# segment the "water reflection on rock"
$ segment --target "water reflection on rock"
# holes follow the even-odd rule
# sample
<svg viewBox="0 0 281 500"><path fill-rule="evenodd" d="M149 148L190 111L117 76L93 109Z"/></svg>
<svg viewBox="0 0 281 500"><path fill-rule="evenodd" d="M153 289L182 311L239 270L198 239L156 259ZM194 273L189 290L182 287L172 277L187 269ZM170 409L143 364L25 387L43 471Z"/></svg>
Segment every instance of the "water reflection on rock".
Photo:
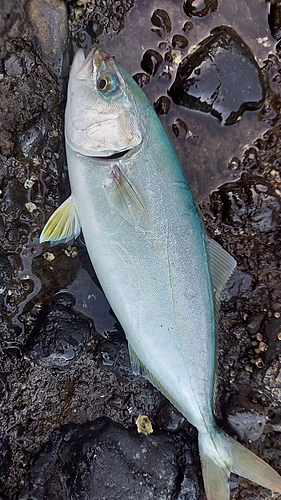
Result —
<svg viewBox="0 0 281 500"><path fill-rule="evenodd" d="M193 52L183 59L178 68L176 78L168 93L173 99L175 103L193 109L208 113L214 116L225 125L232 125L238 121L246 110L255 110L260 108L264 100L264 86L260 69L249 47L245 44L240 36L231 28L224 26L211 30L211 35L201 42Z"/></svg>

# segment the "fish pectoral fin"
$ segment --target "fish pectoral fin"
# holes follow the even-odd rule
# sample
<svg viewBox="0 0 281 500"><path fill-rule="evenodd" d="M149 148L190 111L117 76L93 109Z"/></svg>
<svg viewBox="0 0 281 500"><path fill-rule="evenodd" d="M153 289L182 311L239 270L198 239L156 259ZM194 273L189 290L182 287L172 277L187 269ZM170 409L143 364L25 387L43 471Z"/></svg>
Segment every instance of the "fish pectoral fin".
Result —
<svg viewBox="0 0 281 500"><path fill-rule="evenodd" d="M214 293L215 303L215 309L216 321L218 318L220 303L221 293L223 288L225 284L228 280L235 268L237 264L234 258L226 251L222 248L220 244L210 237L206 236L206 241L209 259L210 272L212 285Z"/></svg>
<svg viewBox="0 0 281 500"><path fill-rule="evenodd" d="M50 241L52 246L56 245L60 243L65 243L72 239L75 239L80 233L81 229L77 213L74 204L72 197L71 196L66 200L64 201L52 215L44 227L42 232L40 236L40 244L46 241Z"/></svg>
<svg viewBox="0 0 281 500"><path fill-rule="evenodd" d="M111 169L109 183L104 186L107 198L112 206L118 211L122 218L123 218L132 225L138 225L139 223L144 221L149 217L145 206L139 195L126 176L118 166L115 166Z"/></svg>

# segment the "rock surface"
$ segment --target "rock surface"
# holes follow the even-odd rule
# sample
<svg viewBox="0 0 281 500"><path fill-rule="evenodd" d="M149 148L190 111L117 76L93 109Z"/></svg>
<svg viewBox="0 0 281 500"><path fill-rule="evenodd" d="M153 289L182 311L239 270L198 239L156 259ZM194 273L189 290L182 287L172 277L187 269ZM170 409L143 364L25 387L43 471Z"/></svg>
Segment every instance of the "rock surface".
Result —
<svg viewBox="0 0 281 500"><path fill-rule="evenodd" d="M73 245L39 246L38 238L45 221L69 193L63 143L63 113L65 102L67 55L66 27L69 22L71 49L100 42L121 61L132 74L136 74L155 106L173 141L203 212L207 229L238 261L238 268L223 293L219 331L219 369L216 413L220 425L280 471L281 455L280 421L281 373L280 199L281 189L280 139L281 135L280 48L270 36L267 15L271 6L251 0L234 2L189 2L164 0L160 3L146 0L111 2L43 0L16 1L0 1L0 83L1 87L0 132L0 289L1 312L0 403L0 500L16 500L20 498L81 498L79 488L94 500L106 498L147 498L180 500L204 498L196 432L160 393L145 380L132 374L125 337L98 285L81 238ZM233 125L225 127L205 113L198 113L168 101L167 92L174 80L179 62L194 45L205 39L214 27L229 24L230 20L259 61L266 92L262 110L245 114ZM272 494L244 480L231 478L232 499L270 499ZM136 419L145 414L152 424L153 433L147 436L137 434ZM162 57L159 67L149 65L142 71L141 63L147 51L154 51ZM275 29L278 33L278 18L275 14Z"/></svg>
<svg viewBox="0 0 281 500"><path fill-rule="evenodd" d="M208 113L212 115L225 125L232 125L240 119L246 110L257 110L262 106L264 99L264 86L261 71L250 49L233 29L227 26L222 26L212 30L210 36L200 42L193 52L185 57L181 62L178 68L175 81L169 90L169 94L173 99L175 103L193 109Z"/></svg>

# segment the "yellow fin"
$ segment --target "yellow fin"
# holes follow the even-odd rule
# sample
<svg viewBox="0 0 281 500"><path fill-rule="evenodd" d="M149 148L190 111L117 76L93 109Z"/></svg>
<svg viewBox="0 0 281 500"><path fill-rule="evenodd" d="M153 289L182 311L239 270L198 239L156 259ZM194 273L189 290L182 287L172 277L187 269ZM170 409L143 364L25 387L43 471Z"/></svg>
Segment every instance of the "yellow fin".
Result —
<svg viewBox="0 0 281 500"><path fill-rule="evenodd" d="M68 240L74 239L79 235L81 230L79 221L72 197L71 196L60 205L60 206L52 215L44 227L40 237L40 244L46 241L50 241L52 246L60 243L64 243L70 241Z"/></svg>
<svg viewBox="0 0 281 500"><path fill-rule="evenodd" d="M184 411L174 398L168 393L164 387L144 365L129 343L128 344L129 354L131 363L132 371L134 375L139 375L145 378L165 396L184 416Z"/></svg>
<svg viewBox="0 0 281 500"><path fill-rule="evenodd" d="M110 176L110 182L105 185L105 189L107 197L112 206L113 206L126 221L133 225L137 225L141 222L148 218L148 214L145 205L136 191L126 176L118 166L114 166L111 171Z"/></svg>

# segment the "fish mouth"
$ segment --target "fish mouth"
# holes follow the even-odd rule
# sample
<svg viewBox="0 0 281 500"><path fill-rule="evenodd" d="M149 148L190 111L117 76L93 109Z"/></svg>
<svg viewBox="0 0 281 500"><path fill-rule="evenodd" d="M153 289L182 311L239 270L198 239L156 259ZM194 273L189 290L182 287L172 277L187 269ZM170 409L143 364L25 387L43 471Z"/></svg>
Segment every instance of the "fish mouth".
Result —
<svg viewBox="0 0 281 500"><path fill-rule="evenodd" d="M132 150L128 149L120 152L117 152L111 155L105 156L100 156L92 155L94 156L89 156L89 158L99 160L105 160L103 161L114 160L119 159L123 157Z"/></svg>

